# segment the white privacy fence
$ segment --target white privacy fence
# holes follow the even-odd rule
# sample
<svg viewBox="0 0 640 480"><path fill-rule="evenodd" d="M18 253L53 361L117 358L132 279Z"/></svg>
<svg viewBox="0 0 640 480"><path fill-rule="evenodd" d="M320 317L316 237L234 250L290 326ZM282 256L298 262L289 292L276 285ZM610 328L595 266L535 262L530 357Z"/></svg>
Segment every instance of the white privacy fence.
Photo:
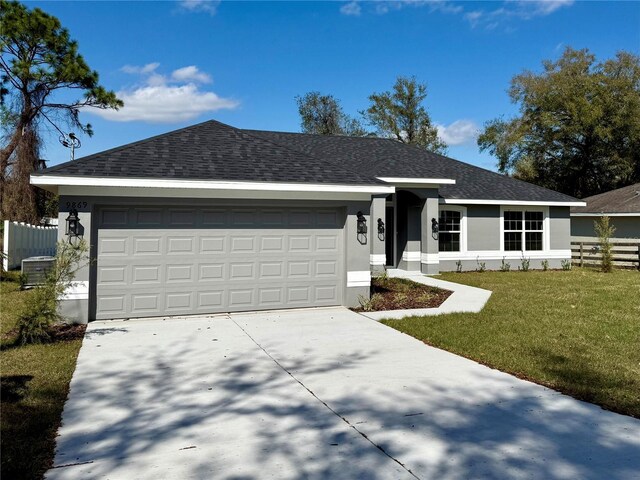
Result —
<svg viewBox="0 0 640 480"><path fill-rule="evenodd" d="M36 226L19 222L12 222L5 219L4 224L3 251L3 266L5 270L19 268L23 259L35 256L54 256L56 252L56 247L58 232L58 226Z"/></svg>

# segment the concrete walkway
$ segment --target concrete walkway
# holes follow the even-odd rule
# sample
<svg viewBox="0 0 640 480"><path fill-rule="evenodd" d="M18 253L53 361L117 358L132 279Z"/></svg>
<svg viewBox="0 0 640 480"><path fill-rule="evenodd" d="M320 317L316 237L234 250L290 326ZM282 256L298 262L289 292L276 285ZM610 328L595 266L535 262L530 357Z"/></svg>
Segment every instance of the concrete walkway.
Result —
<svg viewBox="0 0 640 480"><path fill-rule="evenodd" d="M99 322L90 323L78 360L59 433L55 465L47 474L48 479L219 479L397 479L640 479L640 421L610 412L431 347L376 322L342 308L332 308L209 317Z"/></svg>
<svg viewBox="0 0 640 480"><path fill-rule="evenodd" d="M407 279L419 283L452 291L453 293L437 308L408 309L404 310L393 310L373 312L361 312L367 317L379 321L383 319L400 319L415 316L430 316L451 313L465 313L463 312L475 313L481 311L489 299L492 293L491 291L452 282L442 280L435 277L425 275L419 272L413 272L397 269L390 269L387 272L390 277Z"/></svg>

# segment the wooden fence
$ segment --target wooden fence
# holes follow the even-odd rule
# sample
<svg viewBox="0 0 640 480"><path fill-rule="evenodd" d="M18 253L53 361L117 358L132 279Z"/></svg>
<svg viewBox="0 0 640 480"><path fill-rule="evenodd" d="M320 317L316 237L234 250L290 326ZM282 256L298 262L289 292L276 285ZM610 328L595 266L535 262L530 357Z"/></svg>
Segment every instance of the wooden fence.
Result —
<svg viewBox="0 0 640 480"><path fill-rule="evenodd" d="M614 267L621 268L634 268L640 270L640 241L636 240L625 242L619 241L611 242L612 250L612 262ZM595 241L571 241L572 264L578 266L591 266L596 267L600 266L602 259L599 242Z"/></svg>

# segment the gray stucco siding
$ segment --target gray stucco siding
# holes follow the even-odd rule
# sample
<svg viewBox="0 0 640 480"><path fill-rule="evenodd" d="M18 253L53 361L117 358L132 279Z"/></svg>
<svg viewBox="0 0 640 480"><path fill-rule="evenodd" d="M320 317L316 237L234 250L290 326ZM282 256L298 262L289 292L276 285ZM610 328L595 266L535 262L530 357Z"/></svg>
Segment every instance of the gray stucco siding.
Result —
<svg viewBox="0 0 640 480"><path fill-rule="evenodd" d="M496 205L466 205L467 213L467 247L468 251L477 251L500 250L500 206Z"/></svg>
<svg viewBox="0 0 640 480"><path fill-rule="evenodd" d="M549 207L550 248L552 250L565 250L570 249L571 236L570 229L570 207Z"/></svg>
<svg viewBox="0 0 640 480"><path fill-rule="evenodd" d="M486 270L491 271L497 271L501 269L502 263L502 259L479 259L479 263L484 263ZM448 260L440 260L440 270L444 272L453 272L457 271L457 260ZM462 271L475 271L479 269L478 261L474 259L465 259L461 261L462 267ZM530 258L529 268L532 270L539 270L543 269L542 263L545 259L543 258ZM549 269L562 269L562 259L546 259L549 265ZM510 264L510 271L517 271L521 263L521 259L507 259L506 262Z"/></svg>

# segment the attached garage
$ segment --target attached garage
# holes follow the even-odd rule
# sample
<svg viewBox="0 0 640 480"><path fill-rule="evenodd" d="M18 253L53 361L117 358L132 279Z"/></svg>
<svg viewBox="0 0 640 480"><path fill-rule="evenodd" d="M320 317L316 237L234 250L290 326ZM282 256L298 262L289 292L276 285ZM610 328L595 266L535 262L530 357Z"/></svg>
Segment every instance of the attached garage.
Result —
<svg viewBox="0 0 640 480"><path fill-rule="evenodd" d="M214 207L187 207L155 206L124 207L98 207L95 319L103 319L226 312L287 308L340 305L343 301L344 275L344 208Z"/></svg>

